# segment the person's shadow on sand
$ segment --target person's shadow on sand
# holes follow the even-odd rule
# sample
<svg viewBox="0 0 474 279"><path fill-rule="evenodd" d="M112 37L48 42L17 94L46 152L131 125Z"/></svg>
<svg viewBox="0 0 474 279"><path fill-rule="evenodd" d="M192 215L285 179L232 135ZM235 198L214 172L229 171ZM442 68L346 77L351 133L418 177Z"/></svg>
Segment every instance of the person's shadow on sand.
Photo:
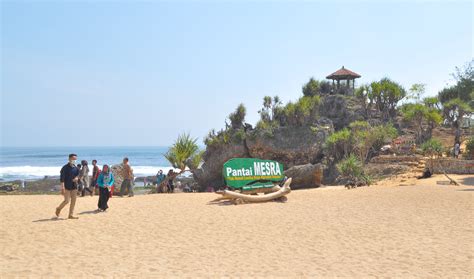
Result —
<svg viewBox="0 0 474 279"><path fill-rule="evenodd" d="M89 211L85 211L78 213L79 215L92 214L97 214L101 212L97 210L91 210Z"/></svg>
<svg viewBox="0 0 474 279"><path fill-rule="evenodd" d="M51 217L53 218L41 219L40 219L32 221L33 222L42 222L57 221L61 221L66 220L65 218Z"/></svg>

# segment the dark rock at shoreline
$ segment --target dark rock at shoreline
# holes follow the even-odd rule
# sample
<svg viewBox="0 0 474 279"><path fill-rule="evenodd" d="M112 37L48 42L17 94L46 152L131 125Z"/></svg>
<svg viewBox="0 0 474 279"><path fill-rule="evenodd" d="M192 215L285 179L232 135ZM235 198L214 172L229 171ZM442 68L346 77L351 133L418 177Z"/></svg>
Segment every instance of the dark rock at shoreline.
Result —
<svg viewBox="0 0 474 279"><path fill-rule="evenodd" d="M14 189L13 193L14 192L23 193L49 193L54 192L59 190L60 183L59 178L55 177L46 177L41 179L35 180L25 180L27 181L18 180L7 182L0 182L0 186L7 185L13 185ZM23 182L24 187L25 188L21 187Z"/></svg>

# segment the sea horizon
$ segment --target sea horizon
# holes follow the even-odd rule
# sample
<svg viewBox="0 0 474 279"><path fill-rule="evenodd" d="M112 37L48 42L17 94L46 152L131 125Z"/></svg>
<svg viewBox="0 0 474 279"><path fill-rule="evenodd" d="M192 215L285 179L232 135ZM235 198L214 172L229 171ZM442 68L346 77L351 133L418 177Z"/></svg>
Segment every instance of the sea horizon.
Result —
<svg viewBox="0 0 474 279"><path fill-rule="evenodd" d="M41 179L45 177L57 177L62 166L67 163L67 154L74 153L78 155L77 164L83 160L87 160L90 166L93 159L97 160L100 167L104 164L114 165L121 163L124 156L129 158L136 177L154 175L161 169L167 171L173 168L164 156L169 147L165 146L93 146L89 147L83 146L25 147L8 147L2 146L0 149L0 181L29 180Z"/></svg>

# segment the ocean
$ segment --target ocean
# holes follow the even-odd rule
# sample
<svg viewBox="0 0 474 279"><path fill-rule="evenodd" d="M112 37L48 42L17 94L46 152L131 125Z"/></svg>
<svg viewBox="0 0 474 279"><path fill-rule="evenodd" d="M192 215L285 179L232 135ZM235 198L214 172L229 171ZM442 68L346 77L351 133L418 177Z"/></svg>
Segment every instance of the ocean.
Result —
<svg viewBox="0 0 474 279"><path fill-rule="evenodd" d="M150 175L155 175L161 168L165 173L172 168L164 156L169 147L0 147L0 181L25 180L41 179L47 176L51 177L58 176L62 166L67 163L69 153L74 153L78 155L77 164L82 160L87 160L90 166L93 159L97 160L100 167L105 164L112 165L121 163L124 157L128 157L136 177Z"/></svg>

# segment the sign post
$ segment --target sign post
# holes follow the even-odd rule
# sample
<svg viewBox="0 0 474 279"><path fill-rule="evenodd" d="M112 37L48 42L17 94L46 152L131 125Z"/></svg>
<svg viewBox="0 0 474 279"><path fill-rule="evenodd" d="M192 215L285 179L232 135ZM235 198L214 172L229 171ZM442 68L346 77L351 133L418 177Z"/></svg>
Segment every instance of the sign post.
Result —
<svg viewBox="0 0 474 279"><path fill-rule="evenodd" d="M231 187L235 189L240 189L244 191L249 190L253 190L261 188L269 188L273 187L275 183L282 181L284 178L283 169L283 165L278 162L270 160L264 160L252 158L235 158L226 162L223 167L223 173L227 186Z"/></svg>

